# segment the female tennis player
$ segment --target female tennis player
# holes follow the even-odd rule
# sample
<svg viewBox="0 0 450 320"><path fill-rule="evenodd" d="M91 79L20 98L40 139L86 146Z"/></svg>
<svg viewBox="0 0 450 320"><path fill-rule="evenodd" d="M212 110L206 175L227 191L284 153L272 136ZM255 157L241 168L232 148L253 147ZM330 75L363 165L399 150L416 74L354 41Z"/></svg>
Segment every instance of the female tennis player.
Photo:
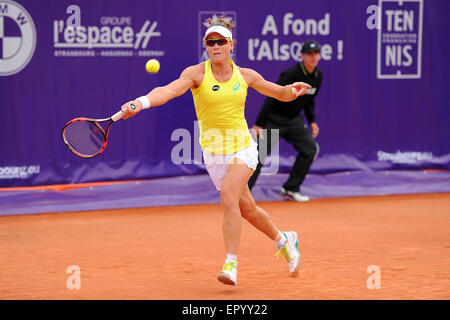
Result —
<svg viewBox="0 0 450 320"><path fill-rule="evenodd" d="M241 234L241 217L245 218L256 228L275 241L278 247L277 258L280 253L286 258L291 275L296 277L300 262L300 254L298 250L298 238L296 232L281 232L263 209L257 206L249 190L247 183L258 163L257 145L252 139L244 114L245 103L248 87L252 87L260 93L285 102L290 101L305 93L309 85L301 82L283 86L267 81L259 74L251 69L238 67L229 57L235 45L232 35L232 29L236 23L227 21L226 17L222 16L215 21L208 19L209 27L205 33L204 39L210 60L186 68L178 79L165 86L155 88L146 95L124 104L121 108L125 119L133 116L144 108L163 105L170 100L183 94L190 88L192 93L201 133L200 142L207 171L221 196L221 204L223 211L223 234L226 252L225 263L217 279L227 285L237 285L237 257Z"/></svg>

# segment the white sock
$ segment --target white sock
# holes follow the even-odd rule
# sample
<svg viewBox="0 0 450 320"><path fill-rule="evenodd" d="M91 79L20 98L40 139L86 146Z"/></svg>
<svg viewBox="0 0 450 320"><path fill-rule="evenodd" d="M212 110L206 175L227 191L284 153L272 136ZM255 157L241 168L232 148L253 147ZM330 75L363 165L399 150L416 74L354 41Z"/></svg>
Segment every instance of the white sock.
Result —
<svg viewBox="0 0 450 320"><path fill-rule="evenodd" d="M232 263L232 262L235 263L237 262L237 255L232 254L228 254L228 252L226 256L225 264Z"/></svg>
<svg viewBox="0 0 450 320"><path fill-rule="evenodd" d="M276 239L275 240L276 244L280 247L283 247L285 244L287 240L287 238L285 234L280 231L279 232L279 233Z"/></svg>

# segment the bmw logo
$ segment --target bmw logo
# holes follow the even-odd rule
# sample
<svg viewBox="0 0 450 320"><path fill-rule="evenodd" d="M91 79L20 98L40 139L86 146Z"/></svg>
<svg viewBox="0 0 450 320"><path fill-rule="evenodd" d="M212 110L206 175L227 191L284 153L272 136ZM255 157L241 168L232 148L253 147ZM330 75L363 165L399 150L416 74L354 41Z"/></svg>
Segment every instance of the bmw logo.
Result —
<svg viewBox="0 0 450 320"><path fill-rule="evenodd" d="M36 31L34 23L31 16L26 9L14 1L10 0L0 0L0 76L6 76L15 74L21 71L30 61L34 53L36 45Z"/></svg>

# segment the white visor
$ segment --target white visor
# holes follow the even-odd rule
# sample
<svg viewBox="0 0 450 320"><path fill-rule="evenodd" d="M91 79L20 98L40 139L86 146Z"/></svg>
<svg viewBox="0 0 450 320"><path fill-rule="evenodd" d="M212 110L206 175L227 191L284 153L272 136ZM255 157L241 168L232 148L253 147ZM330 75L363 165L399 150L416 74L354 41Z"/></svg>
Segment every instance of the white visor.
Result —
<svg viewBox="0 0 450 320"><path fill-rule="evenodd" d="M213 26L207 29L204 36L204 41L208 35L215 32L216 33L218 33L223 36L223 37L232 39L232 32L228 29L222 26L218 25L214 26Z"/></svg>

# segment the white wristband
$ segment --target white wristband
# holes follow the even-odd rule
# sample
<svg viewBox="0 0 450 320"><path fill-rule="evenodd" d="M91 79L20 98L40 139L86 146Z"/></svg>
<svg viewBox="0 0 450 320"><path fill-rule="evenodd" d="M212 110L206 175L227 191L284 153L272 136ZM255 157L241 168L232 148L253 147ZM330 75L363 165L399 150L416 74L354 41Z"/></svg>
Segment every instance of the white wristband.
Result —
<svg viewBox="0 0 450 320"><path fill-rule="evenodd" d="M146 96L142 96L136 99L136 100L140 102L141 103L143 108L145 109L150 107L150 101L148 97Z"/></svg>

